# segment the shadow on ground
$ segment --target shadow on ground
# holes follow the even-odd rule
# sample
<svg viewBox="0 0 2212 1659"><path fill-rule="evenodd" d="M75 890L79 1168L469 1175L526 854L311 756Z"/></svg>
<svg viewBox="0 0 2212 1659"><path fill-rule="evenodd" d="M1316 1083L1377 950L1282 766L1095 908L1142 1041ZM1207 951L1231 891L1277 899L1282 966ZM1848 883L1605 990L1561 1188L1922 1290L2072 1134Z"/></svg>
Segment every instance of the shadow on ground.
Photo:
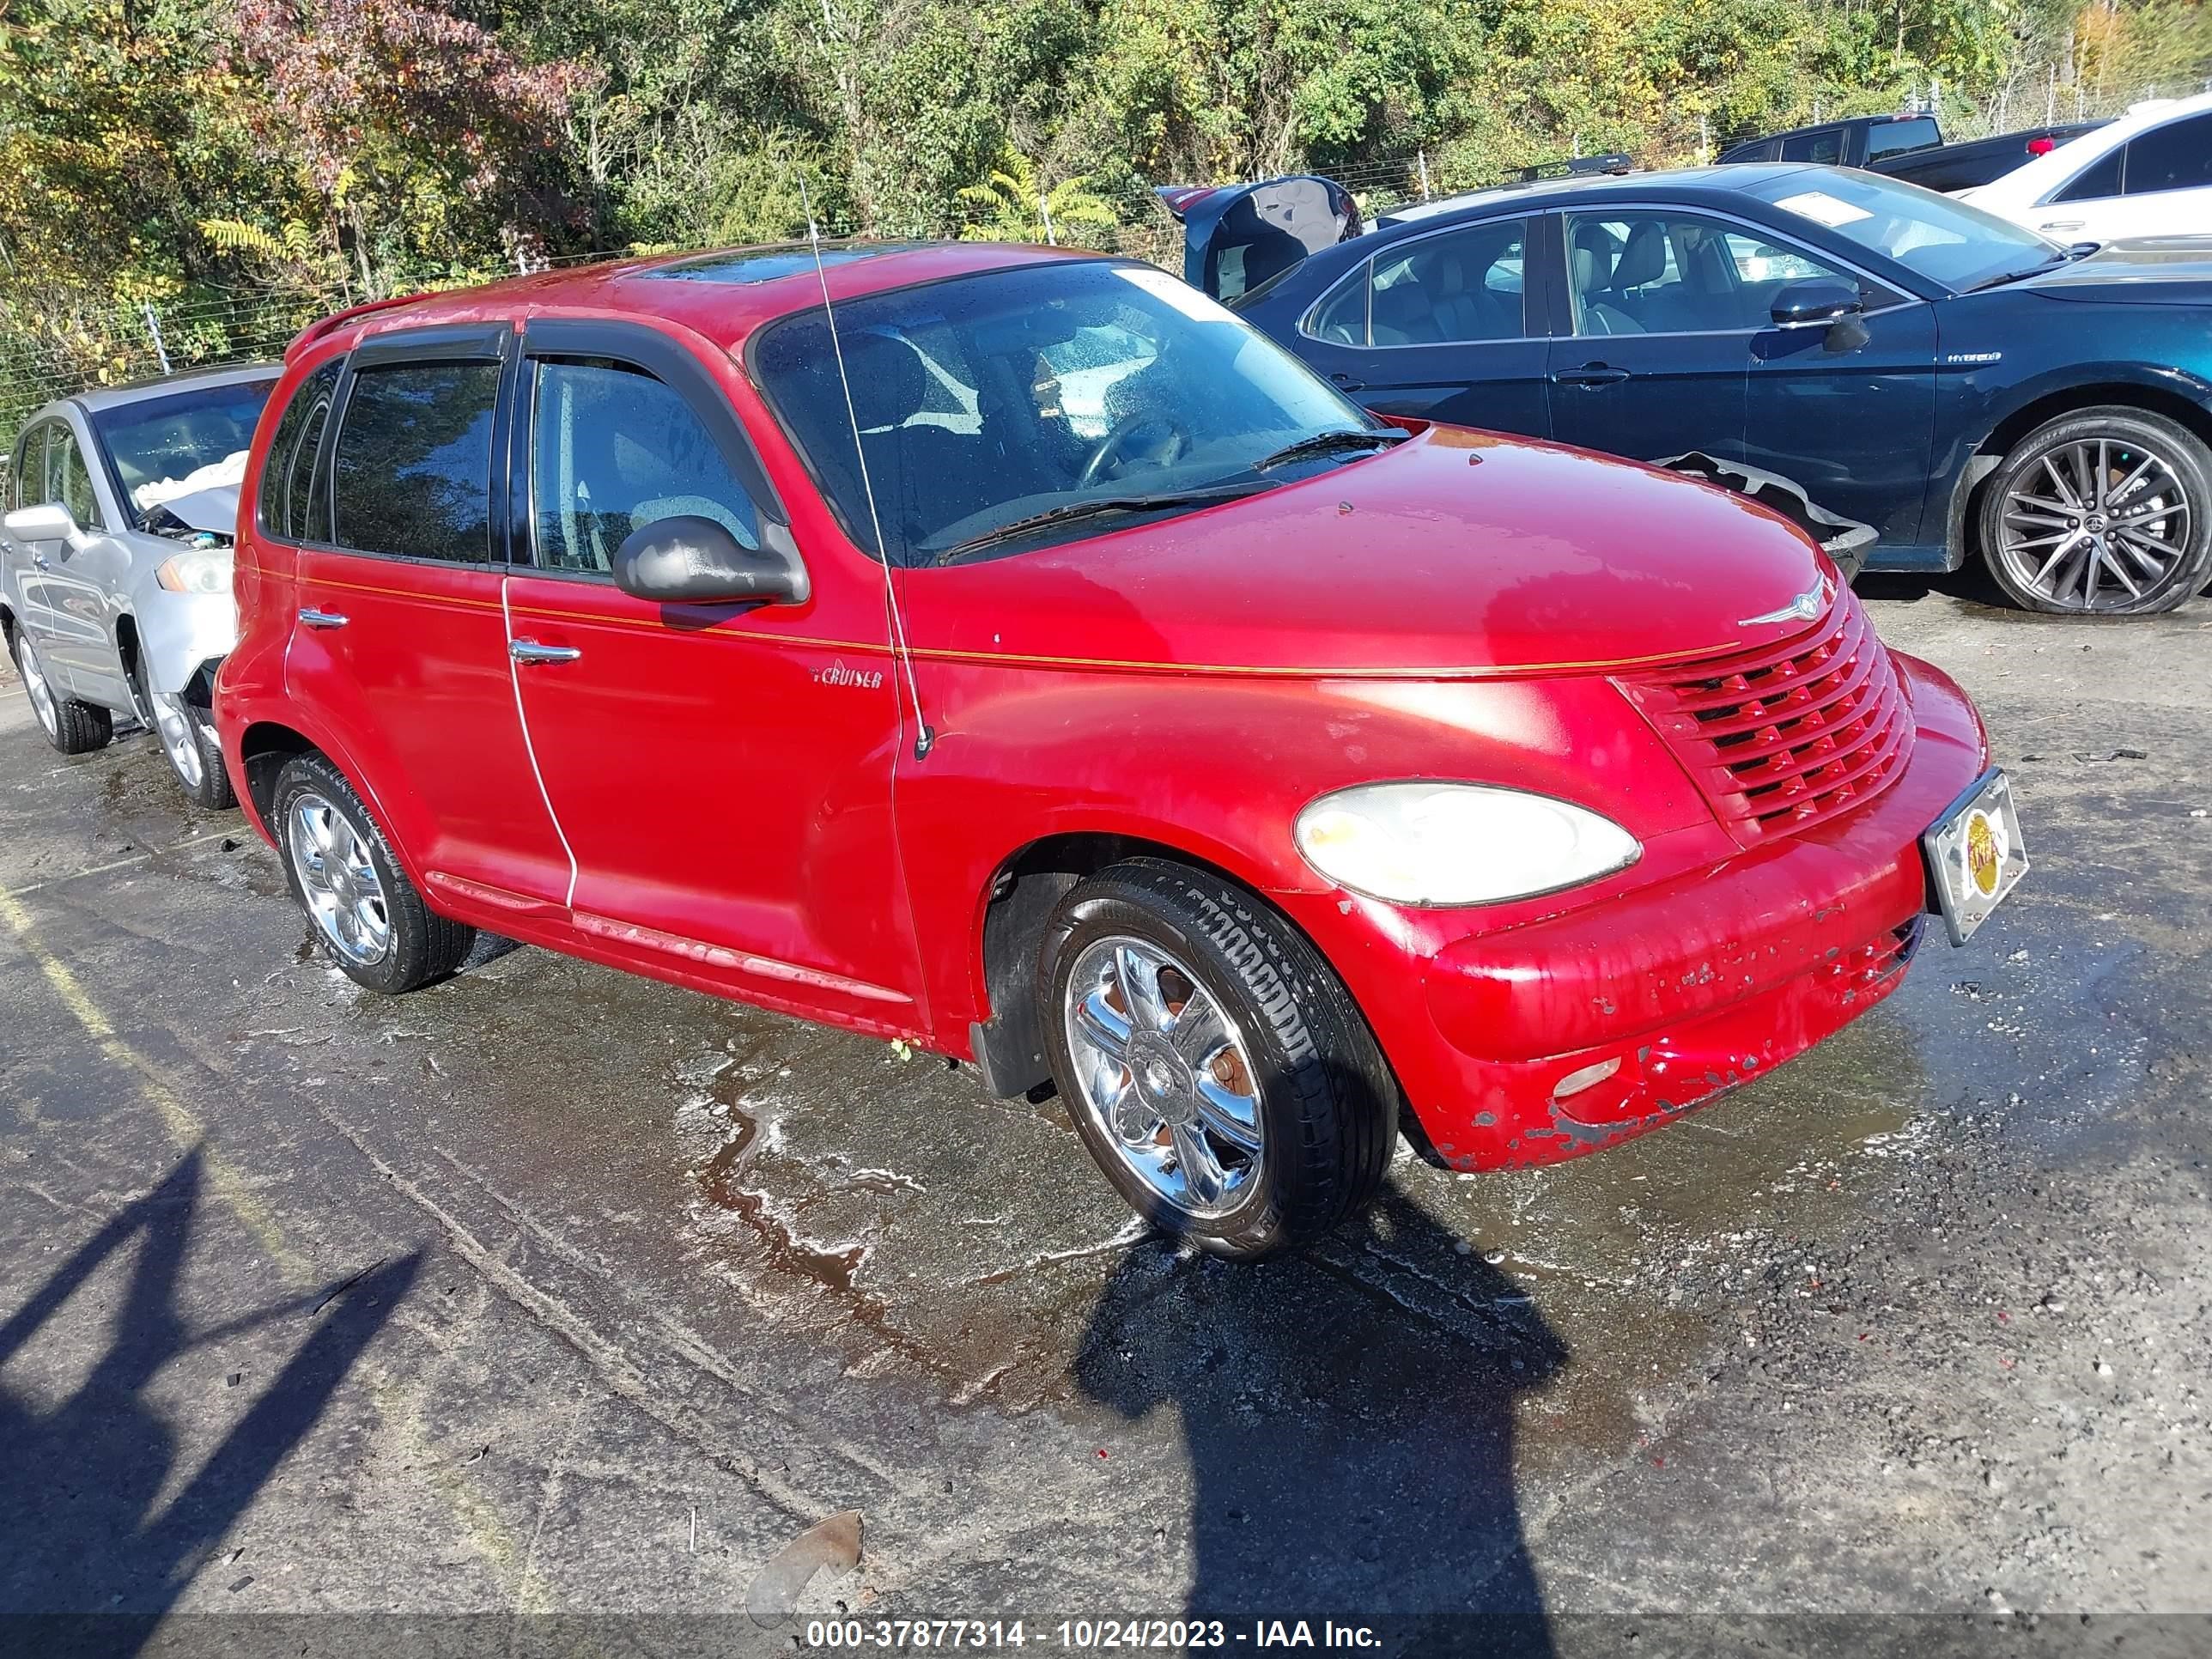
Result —
<svg viewBox="0 0 2212 1659"><path fill-rule="evenodd" d="M1551 1651L1548 1624L1523 1537L1514 1480L1516 1398L1561 1370L1568 1353L1518 1284L1480 1261L1392 1186L1363 1219L1310 1254L1253 1266L1182 1255L1170 1240L1147 1243L1124 1256L1099 1299L1074 1369L1083 1393L1132 1421L1165 1408L1180 1416L1192 1473L1189 1616L1246 1629L1258 1618L1411 1614L1421 1650L1542 1656Z"/></svg>
<svg viewBox="0 0 2212 1659"><path fill-rule="evenodd" d="M421 1267L420 1253L380 1266L357 1279L289 1297L207 1328L188 1329L179 1304L179 1279L192 1242L204 1176L203 1154L194 1150L159 1185L98 1231L0 1328L0 1439L7 1473L0 1486L0 1646L15 1652L131 1654L141 1649L231 1526L319 1419L359 1356L408 1292ZM178 1437L146 1395L157 1372L194 1349L288 1317L312 1321L312 1328L266 1388L252 1399L206 1460L177 1486ZM68 1340L55 1322L109 1258L135 1248L136 1255L107 1334L82 1383L58 1405L44 1406L9 1381L5 1370L41 1332Z"/></svg>

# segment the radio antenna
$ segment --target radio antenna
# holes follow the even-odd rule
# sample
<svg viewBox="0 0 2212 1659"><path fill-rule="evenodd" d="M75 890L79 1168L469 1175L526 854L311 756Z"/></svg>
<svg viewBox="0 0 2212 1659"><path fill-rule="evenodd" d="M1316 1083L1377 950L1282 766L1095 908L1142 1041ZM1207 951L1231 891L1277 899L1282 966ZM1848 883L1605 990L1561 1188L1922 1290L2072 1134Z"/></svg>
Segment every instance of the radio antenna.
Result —
<svg viewBox="0 0 2212 1659"><path fill-rule="evenodd" d="M883 568L886 609L891 627L893 655L902 671L915 714L917 729L913 753L917 763L926 758L933 745L934 735L924 714L906 635L896 579L889 556L863 443L851 384L842 350L816 221L803 175L796 177L823 300L824 313L848 416L879 563Z"/></svg>

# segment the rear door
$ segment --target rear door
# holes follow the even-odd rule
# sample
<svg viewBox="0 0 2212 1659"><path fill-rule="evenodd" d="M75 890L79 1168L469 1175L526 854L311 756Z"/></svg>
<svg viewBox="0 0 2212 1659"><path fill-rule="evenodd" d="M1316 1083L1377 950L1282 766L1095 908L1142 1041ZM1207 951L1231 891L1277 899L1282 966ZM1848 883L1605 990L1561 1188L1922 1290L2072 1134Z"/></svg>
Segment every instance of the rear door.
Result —
<svg viewBox="0 0 2212 1659"><path fill-rule="evenodd" d="M1377 413L1438 421L1543 437L1552 433L1542 292L1531 290L1530 274L1540 269L1541 218L1524 216L1460 225L1394 242L1343 277L1303 320L1300 356Z"/></svg>
<svg viewBox="0 0 2212 1659"><path fill-rule="evenodd" d="M709 517L748 546L787 532L783 513L727 396L686 345L643 324L537 320L527 330L512 454L515 565L507 592L518 695L548 796L576 861L572 903L575 927L627 951L653 953L757 1000L911 1030L918 966L898 890L890 824L892 770L898 723L880 580L856 591L815 561L816 593L803 605L659 606L624 595L611 579L612 555L635 530L680 514Z"/></svg>
<svg viewBox="0 0 2212 1659"><path fill-rule="evenodd" d="M1708 216L1662 206L1615 204L1562 216L1567 282L1549 351L1553 436L1586 447L1641 460L1668 459L1693 450L1727 459L1744 459L1752 325L1729 272L1723 224Z"/></svg>
<svg viewBox="0 0 2212 1659"><path fill-rule="evenodd" d="M286 685L339 736L360 784L373 793L429 885L517 909L557 908L567 890L570 866L537 782L516 706L502 607L504 477L495 479L491 460L507 420L501 387L514 337L505 325L419 330L377 336L355 350L338 389L337 416L297 559L298 618L287 658Z"/></svg>

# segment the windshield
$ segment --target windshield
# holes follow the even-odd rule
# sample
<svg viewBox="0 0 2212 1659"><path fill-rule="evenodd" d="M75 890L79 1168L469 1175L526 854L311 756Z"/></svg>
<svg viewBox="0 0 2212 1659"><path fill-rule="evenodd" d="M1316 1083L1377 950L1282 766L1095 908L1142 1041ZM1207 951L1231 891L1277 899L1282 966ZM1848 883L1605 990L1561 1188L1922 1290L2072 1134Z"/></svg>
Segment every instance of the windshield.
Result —
<svg viewBox="0 0 2212 1659"><path fill-rule="evenodd" d="M1115 527L1115 517L1058 514L1057 509L1182 494L1236 481L1258 486L1358 458L1363 445L1322 446L1291 467L1258 469L1283 449L1325 432L1397 434L1368 416L1279 347L1180 281L1153 268L1101 261L1029 265L864 296L836 306L837 329L886 553L897 564L922 565L1005 526L1053 512L1058 523L1007 543L1010 547ZM827 326L818 308L771 325L751 355L757 378L856 545L872 550L876 538Z"/></svg>
<svg viewBox="0 0 2212 1659"><path fill-rule="evenodd" d="M256 423L276 380L268 380L198 388L106 408L92 415L93 428L113 464L129 502L142 526L153 508L205 489L239 484Z"/></svg>
<svg viewBox="0 0 2212 1659"><path fill-rule="evenodd" d="M2057 244L1993 214L1918 186L1874 174L1839 169L1808 169L1753 185L1751 194L1802 219L1826 227L1838 234L1954 290L1962 291L2047 265L2063 256Z"/></svg>

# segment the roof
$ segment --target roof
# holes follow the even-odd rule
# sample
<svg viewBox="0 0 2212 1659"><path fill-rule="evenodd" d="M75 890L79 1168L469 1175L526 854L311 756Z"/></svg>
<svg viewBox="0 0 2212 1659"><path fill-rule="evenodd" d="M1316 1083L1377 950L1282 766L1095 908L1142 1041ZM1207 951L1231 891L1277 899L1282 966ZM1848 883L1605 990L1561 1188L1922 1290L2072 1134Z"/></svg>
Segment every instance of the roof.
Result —
<svg viewBox="0 0 2212 1659"><path fill-rule="evenodd" d="M539 314L651 315L683 325L729 349L764 322L820 304L825 282L833 302L927 282L1015 266L1100 257L1088 252L986 242L839 242L823 243L819 273L811 245L797 243L623 260L574 267L355 308L310 326L287 353L288 360L320 339L336 337L366 337L387 330L444 323L487 322Z"/></svg>
<svg viewBox="0 0 2212 1659"><path fill-rule="evenodd" d="M54 401L74 403L89 413L152 400L198 387L216 387L261 380L274 381L282 372L282 365L270 362L196 369L117 386L90 388Z"/></svg>
<svg viewBox="0 0 2212 1659"><path fill-rule="evenodd" d="M1809 170L1813 164L1800 162L1761 162L1625 173L1601 173L1504 185L1417 204L1381 216L1374 223L1380 229L1510 202L1537 210L1571 202L1590 192L1677 191L1687 197L1733 195L1765 181Z"/></svg>

